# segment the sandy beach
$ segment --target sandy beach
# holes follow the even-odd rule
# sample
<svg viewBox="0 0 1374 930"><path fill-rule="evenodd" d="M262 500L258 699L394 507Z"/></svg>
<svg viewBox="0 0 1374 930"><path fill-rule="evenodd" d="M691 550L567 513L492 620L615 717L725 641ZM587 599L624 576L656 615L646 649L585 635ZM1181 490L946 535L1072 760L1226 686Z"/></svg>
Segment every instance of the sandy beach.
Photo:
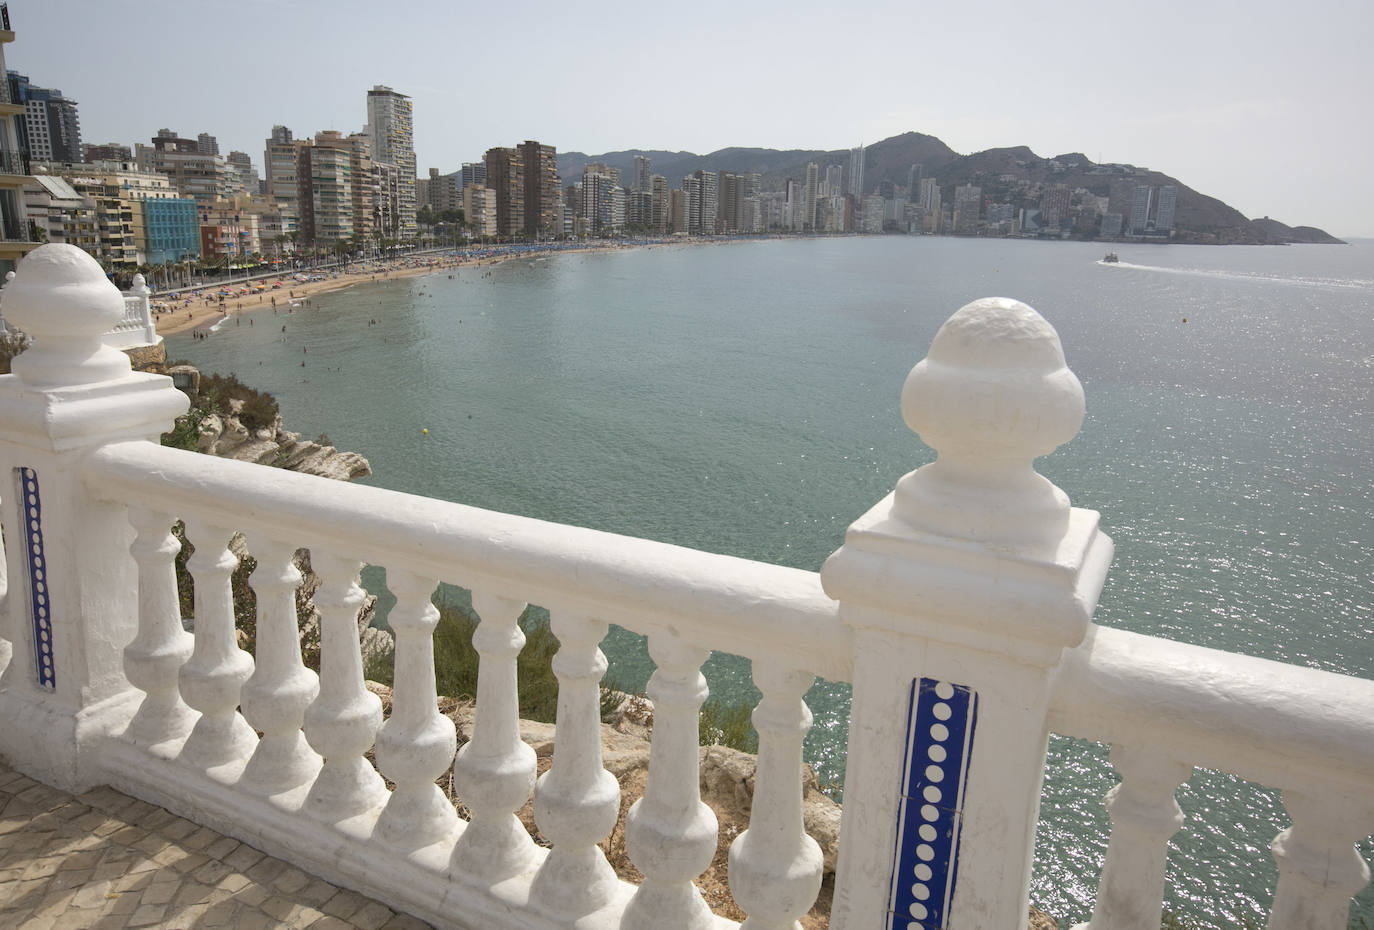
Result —
<svg viewBox="0 0 1374 930"><path fill-rule="evenodd" d="M713 241L655 240L644 242L608 242L604 244L580 244L572 248L506 248L480 249L470 257L446 253L381 262L357 263L342 271L334 270L325 280L304 282L296 280L293 271L251 282L249 286L265 284L268 289L251 294L231 296L219 301L219 284L181 292L180 299L172 300L165 294L153 297L157 333L164 336L208 328L228 316L289 305L292 301L309 300L322 294L358 284L445 272L458 268L490 265L535 254L562 254L663 245L699 245ZM238 283L232 289L239 290L245 285ZM198 289L202 296L190 296ZM158 307L167 307L166 312L159 312Z"/></svg>
<svg viewBox="0 0 1374 930"><path fill-rule="evenodd" d="M154 303L177 307L169 312L155 313L157 333L165 336L209 327L226 316L275 307L285 307L293 301L313 298L321 294L362 283L435 273L455 268L495 262L500 258L464 260L444 256L433 258L433 264L394 262L359 265L319 281L301 282L288 274L255 282L267 284L267 290L248 295L226 297L222 302L217 299L218 285L201 288L202 297L190 297L190 304L154 297ZM272 288L279 279L282 283L280 287ZM235 291L243 285L235 285Z"/></svg>

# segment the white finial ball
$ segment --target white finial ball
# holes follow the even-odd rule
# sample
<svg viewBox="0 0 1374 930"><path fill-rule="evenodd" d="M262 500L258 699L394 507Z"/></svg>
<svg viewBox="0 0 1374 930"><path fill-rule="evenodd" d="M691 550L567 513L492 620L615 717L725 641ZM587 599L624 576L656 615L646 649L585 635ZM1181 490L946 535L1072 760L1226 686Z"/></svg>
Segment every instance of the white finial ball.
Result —
<svg viewBox="0 0 1374 930"><path fill-rule="evenodd" d="M68 244L45 244L22 258L15 278L5 287L4 304L6 317L33 338L33 345L14 360L12 369L27 384L40 387L88 383L119 377L130 372L129 360L123 353L102 344L101 337L123 318L125 310L123 297L94 259L79 248Z"/></svg>
<svg viewBox="0 0 1374 930"><path fill-rule="evenodd" d="M944 457L1027 461L1050 452L1074 436L1081 426L1085 408L1081 384L1066 365L1058 335L1052 326L1029 306L1012 298L982 298L963 307L947 320L934 337L928 356L913 369L903 386L901 406L905 422Z"/></svg>

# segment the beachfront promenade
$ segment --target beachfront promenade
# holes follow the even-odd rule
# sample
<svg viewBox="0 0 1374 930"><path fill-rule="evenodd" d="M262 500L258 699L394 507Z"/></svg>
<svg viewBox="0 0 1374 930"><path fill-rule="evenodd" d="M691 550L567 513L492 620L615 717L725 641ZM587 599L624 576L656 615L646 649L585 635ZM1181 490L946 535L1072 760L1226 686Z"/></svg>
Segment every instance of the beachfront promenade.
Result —
<svg viewBox="0 0 1374 930"><path fill-rule="evenodd" d="M123 300L84 252L50 244L28 255L5 294L6 315L35 339L0 384L0 465L14 476L3 510L8 584L0 649L0 761L42 785L99 799L106 787L437 927L722 930L736 925L712 914L693 884L716 854L717 820L698 794L698 712L708 693L700 669L712 649L748 657L762 697L752 716L760 741L749 828L729 843L729 887L750 928L794 929L822 886L822 852L802 828L802 744L812 719L803 697L816 676L853 683L842 824L830 926L847 930L1019 930L1023 925L1049 733L1107 742L1120 784L1104 799L1112 821L1090 928L1158 930L1170 837L1190 827L1173 796L1198 766L1278 789L1291 822L1272 842L1279 875L1270 906L1269 930L1346 930L1351 899L1370 879L1356 845L1374 830L1374 682L1100 627L1091 621L1114 552L1095 512L1077 508L1032 465L1078 433L1085 401L1052 327L1029 307L1004 297L977 301L953 313L900 389L903 418L939 455L857 518L818 574L165 448L156 439L188 405L166 378L138 373L100 338L123 314ZM645 880L636 886L617 878L597 845L617 826L619 783L602 765L598 684L607 667L598 645L612 622L648 637L654 721L647 788L624 822L625 849ZM454 725L437 710L431 636L438 614L429 599L441 579L472 590L480 667L473 737L458 750ZM552 765L538 779L534 749L519 740L516 659L524 640L517 621L527 602L548 608L559 649L552 665L560 683ZM393 711L387 720L363 680L356 625L362 564L386 567L396 642ZM303 667L296 624L294 551L306 546L321 582L322 656L319 675ZM237 647L228 540L238 531L256 560L257 638L253 656ZM173 566L178 518L193 546L194 632L182 626ZM531 798L541 843L514 816ZM434 781L451 771L464 818Z"/></svg>

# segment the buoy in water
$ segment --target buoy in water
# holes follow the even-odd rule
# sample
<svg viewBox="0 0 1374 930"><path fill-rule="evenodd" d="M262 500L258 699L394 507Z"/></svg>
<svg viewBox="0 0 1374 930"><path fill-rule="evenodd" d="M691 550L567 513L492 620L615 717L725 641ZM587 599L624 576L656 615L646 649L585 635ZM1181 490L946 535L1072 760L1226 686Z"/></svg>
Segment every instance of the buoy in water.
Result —
<svg viewBox="0 0 1374 930"><path fill-rule="evenodd" d="M426 435L429 433L428 432L427 428L422 428L422 434Z"/></svg>

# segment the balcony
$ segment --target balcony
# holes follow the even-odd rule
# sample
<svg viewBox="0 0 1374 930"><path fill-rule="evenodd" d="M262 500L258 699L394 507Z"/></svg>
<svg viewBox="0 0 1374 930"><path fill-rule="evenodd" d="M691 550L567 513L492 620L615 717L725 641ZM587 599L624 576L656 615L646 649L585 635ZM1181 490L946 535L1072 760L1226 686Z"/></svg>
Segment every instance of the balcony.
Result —
<svg viewBox="0 0 1374 930"><path fill-rule="evenodd" d="M8 149L0 149L0 174L26 176L30 174L30 160L28 152L24 151Z"/></svg>
<svg viewBox="0 0 1374 930"><path fill-rule="evenodd" d="M444 928L718 928L736 925L711 915L693 883L716 851L717 822L698 794L697 714L707 692L699 669L712 649L749 657L762 699L752 715L760 740L750 827L729 845L729 886L752 927L791 928L818 895L823 857L801 826L801 745L812 719L803 697L815 675L854 684L832 928L1021 930L1048 733L1112 743L1111 833L1088 928L1159 928L1170 838L1185 825L1174 793L1198 765L1279 789L1291 821L1271 846L1280 869L1268 924L1276 930L1346 930L1350 900L1370 879L1355 845L1374 831L1374 682L1098 627L1091 620L1113 553L1095 512L1076 508L1031 465L1077 433L1085 402L1052 328L1026 305L1000 298L974 302L951 316L901 390L904 417L940 453L856 521L818 574L164 448L156 440L187 403L164 377L131 373L122 353L92 347L126 310L94 262L69 246L46 246L29 256L5 293L5 312L36 341L0 382L0 450L20 487L3 512L9 566L0 690L0 758L11 767L65 791L106 785L237 838L294 865ZM598 646L610 622L648 636L655 718L647 791L625 821L626 845L644 883L616 879L597 845L617 823L619 786L602 764L597 685L607 666ZM437 711L431 635L438 615L430 599L441 579L470 589L480 621L473 644L480 658L474 737L457 753L453 725ZM560 648L552 666L560 684L552 766L537 779L534 751L518 739L516 658L524 641L516 621L527 602L547 607ZM356 624L363 563L387 567L396 643L393 716L364 688ZM321 582L322 658L319 676L303 667L296 632L294 550L306 546ZM241 531L257 564L257 660L236 646L229 538ZM195 633L182 629L173 567L178 518L194 547ZM461 819L434 780L449 771L470 819ZM531 797L543 848L513 816Z"/></svg>

